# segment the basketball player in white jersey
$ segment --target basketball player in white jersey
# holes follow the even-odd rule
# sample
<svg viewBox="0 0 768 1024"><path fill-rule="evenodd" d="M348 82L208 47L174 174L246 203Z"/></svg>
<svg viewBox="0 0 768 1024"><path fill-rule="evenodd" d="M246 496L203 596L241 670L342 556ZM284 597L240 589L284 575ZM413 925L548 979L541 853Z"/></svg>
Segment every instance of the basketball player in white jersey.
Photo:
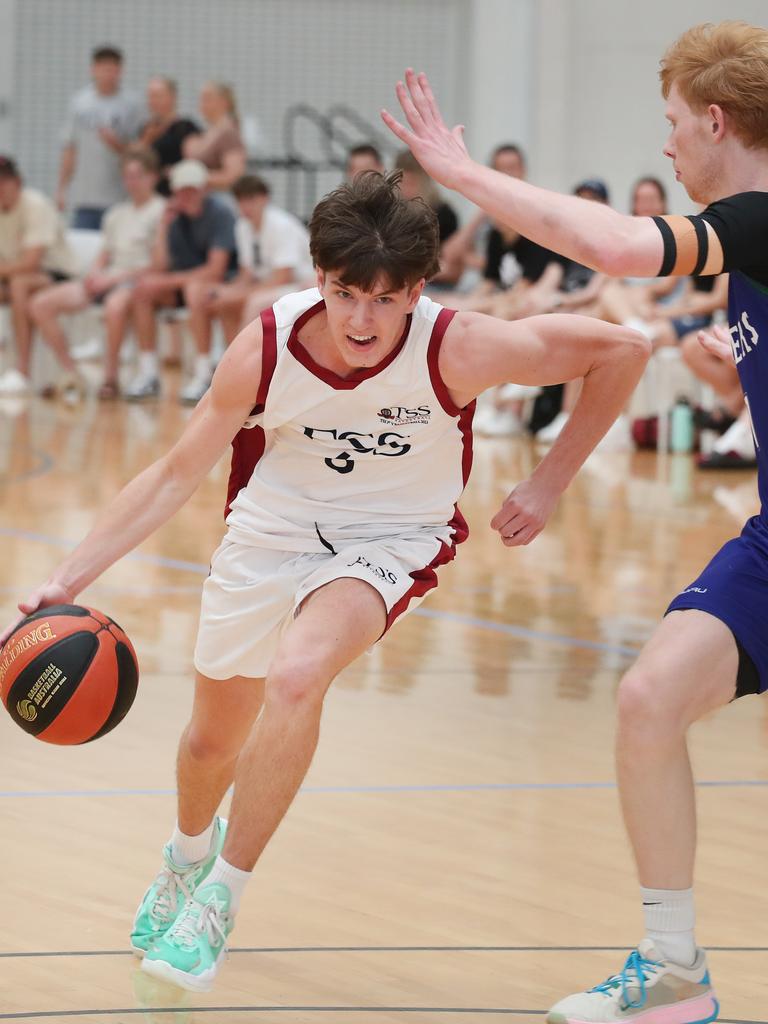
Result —
<svg viewBox="0 0 768 1024"><path fill-rule="evenodd" d="M316 746L324 695L336 675L380 639L398 617L416 606L437 582L436 570L451 559L468 530L456 506L471 465L471 421L477 394L503 382L542 385L583 377L581 399L559 439L528 480L517 486L491 522L506 547L530 543L544 527L561 493L621 410L643 371L649 353L646 340L632 331L586 318L553 314L510 323L475 313L453 313L421 295L426 280L438 270L438 235L434 213L420 200L406 201L398 191L397 176L366 171L319 202L309 227L318 288L285 296L239 334L218 367L212 385L174 448L120 491L85 540L19 608L26 613L50 604L73 603L79 592L176 512L233 442L227 530L205 582L195 660L197 675L192 717L178 748L178 823L164 851L164 867L145 895L135 919L131 943L149 973L193 990L208 990L220 966L244 886L308 770ZM214 815L233 780L234 791L229 826Z"/></svg>

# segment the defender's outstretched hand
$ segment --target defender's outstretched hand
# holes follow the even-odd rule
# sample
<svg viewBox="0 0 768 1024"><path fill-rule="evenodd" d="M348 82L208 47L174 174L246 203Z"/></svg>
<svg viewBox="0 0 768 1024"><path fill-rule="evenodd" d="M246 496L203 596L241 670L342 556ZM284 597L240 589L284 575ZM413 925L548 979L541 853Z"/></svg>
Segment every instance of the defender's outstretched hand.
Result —
<svg viewBox="0 0 768 1024"><path fill-rule="evenodd" d="M700 344L709 353L725 362L734 363L734 358L733 350L730 340L730 335L726 328L716 324L711 331L700 330L697 336Z"/></svg>
<svg viewBox="0 0 768 1024"><path fill-rule="evenodd" d="M549 488L545 488L530 479L522 482L512 491L491 521L490 526L498 532L504 545L508 547L526 545L535 539L544 528L554 509L560 495Z"/></svg>
<svg viewBox="0 0 768 1024"><path fill-rule="evenodd" d="M46 583L32 592L26 600L19 602L18 607L24 618L41 608L56 605L74 603L75 595L59 584ZM0 650L8 638L16 629L21 619L17 618L0 633Z"/></svg>
<svg viewBox="0 0 768 1024"><path fill-rule="evenodd" d="M460 177L460 169L473 163L463 140L464 125L459 125L450 130L444 122L426 75L422 73L417 75L410 68L406 72L406 85L399 81L395 91L411 130L403 126L386 110L381 111L382 119L392 132L408 146L424 170L436 180L447 187L456 188Z"/></svg>

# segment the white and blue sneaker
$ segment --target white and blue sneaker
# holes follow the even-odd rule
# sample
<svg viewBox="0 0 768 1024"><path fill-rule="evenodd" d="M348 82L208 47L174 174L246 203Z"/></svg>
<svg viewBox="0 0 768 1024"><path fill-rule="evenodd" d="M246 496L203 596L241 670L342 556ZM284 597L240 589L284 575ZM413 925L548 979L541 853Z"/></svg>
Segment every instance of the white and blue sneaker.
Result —
<svg viewBox="0 0 768 1024"><path fill-rule="evenodd" d="M546 1018L546 1024L669 1024L713 1024L719 1015L719 1004L711 985L704 951L699 949L694 964L687 968L662 959L657 953L651 941L646 938L628 958L621 973L613 976L591 990L570 996L559 1002L550 1010Z"/></svg>

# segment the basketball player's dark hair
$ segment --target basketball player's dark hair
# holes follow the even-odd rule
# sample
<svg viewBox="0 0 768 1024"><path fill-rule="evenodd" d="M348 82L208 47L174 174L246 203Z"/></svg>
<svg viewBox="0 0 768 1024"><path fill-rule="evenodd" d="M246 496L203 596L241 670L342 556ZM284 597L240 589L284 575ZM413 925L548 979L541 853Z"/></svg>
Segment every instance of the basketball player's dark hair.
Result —
<svg viewBox="0 0 768 1024"><path fill-rule="evenodd" d="M119 49L111 45L103 45L97 47L92 51L91 58L92 62L110 61L115 63L122 64L123 60L123 54Z"/></svg>
<svg viewBox="0 0 768 1024"><path fill-rule="evenodd" d="M323 271L335 271L342 283L370 293L378 284L394 291L412 287L422 279L429 279L439 271L439 240L437 219L433 210L421 198L406 200L399 189L400 171L385 175L369 169L324 197L315 208L309 225L311 254L315 265Z"/></svg>
<svg viewBox="0 0 768 1024"><path fill-rule="evenodd" d="M232 192L237 199L242 199L270 195L270 189L268 184L262 179L255 175L248 174L242 176L236 180L232 187Z"/></svg>

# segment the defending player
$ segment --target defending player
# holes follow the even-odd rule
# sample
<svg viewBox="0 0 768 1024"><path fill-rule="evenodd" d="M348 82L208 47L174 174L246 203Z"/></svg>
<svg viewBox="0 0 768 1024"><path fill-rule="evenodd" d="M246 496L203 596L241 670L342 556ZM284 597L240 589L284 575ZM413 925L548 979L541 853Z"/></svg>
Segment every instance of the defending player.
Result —
<svg viewBox="0 0 768 1024"><path fill-rule="evenodd" d="M235 438L227 530L205 582L195 660L197 677L192 717L178 748L178 824L164 852L165 866L148 891L136 916L131 942L149 972L191 989L209 989L220 964L244 885L305 777L317 743L323 698L334 677L437 585L436 569L450 560L468 531L456 505L470 471L473 401L482 390L500 383L546 384L583 376L582 397L565 431L529 479L516 487L492 521L506 547L530 543L544 526L560 495L621 409L644 369L649 345L635 332L574 316L544 316L509 324L480 314L454 313L421 296L424 283L438 268L438 236L435 215L423 202L403 200L394 177L367 171L320 201L309 227L318 288L284 297L240 334L219 364L210 389L172 450L127 485L108 507L88 537L20 607L26 613L46 604L73 602L78 593L179 509ZM214 814L234 778L235 787L228 831Z"/></svg>
<svg viewBox="0 0 768 1024"><path fill-rule="evenodd" d="M549 1012L548 1024L626 1023L703 1024L716 1019L718 1008L703 953L694 940L693 870L696 841L695 793L686 741L687 728L697 719L737 697L768 690L768 458L764 447L768 436L768 30L739 22L699 25L684 33L669 49L661 62L661 79L671 131L664 150L691 199L708 207L697 217L628 217L586 201L545 191L472 162L463 144L461 127L447 130L425 77L408 73L408 88L398 85L398 96L412 130L407 130L384 111L384 120L434 178L464 194L496 218L543 245L603 272L620 276L715 274L729 270L729 334L756 440L761 511L670 604L668 614L622 682L618 702L617 766L624 818L637 862L647 935L621 972L592 990L564 999ZM721 348L716 337L701 334L702 343L717 355Z"/></svg>

